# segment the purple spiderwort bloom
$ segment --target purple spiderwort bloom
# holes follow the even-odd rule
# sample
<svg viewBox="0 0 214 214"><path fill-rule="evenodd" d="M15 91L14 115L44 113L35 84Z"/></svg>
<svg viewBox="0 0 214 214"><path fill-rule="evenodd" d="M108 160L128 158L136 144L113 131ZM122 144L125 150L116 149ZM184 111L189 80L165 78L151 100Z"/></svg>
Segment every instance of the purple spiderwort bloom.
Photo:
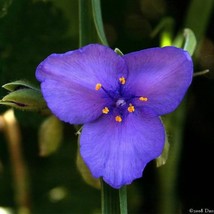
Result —
<svg viewBox="0 0 214 214"><path fill-rule="evenodd" d="M80 138L80 152L85 162L91 171L94 177L103 177L104 181L115 188L119 188L124 185L130 184L134 179L141 177L146 164L153 159L157 158L162 152L165 140L165 131L159 116L172 112L180 103L184 95L192 80L193 67L191 58L187 52L181 49L173 47L153 48L130 53L123 56L118 55L111 49L102 45L92 44L79 49L62 54L53 54L48 57L37 67L36 74L37 79L41 82L41 90L49 108L57 117L63 121L73 124L84 124Z"/></svg>

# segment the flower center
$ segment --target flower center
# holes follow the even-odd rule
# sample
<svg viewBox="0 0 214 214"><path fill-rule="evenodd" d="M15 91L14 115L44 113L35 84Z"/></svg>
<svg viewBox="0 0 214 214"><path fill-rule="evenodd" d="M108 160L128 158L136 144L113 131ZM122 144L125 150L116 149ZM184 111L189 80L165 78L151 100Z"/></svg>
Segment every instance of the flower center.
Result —
<svg viewBox="0 0 214 214"><path fill-rule="evenodd" d="M122 98L119 98L116 102L116 107L121 107L125 105L126 105L126 101Z"/></svg>
<svg viewBox="0 0 214 214"><path fill-rule="evenodd" d="M104 106L101 113L106 114L112 113L114 116L116 122L120 123L122 122L125 115L127 115L127 113L134 113L135 111L135 107L132 103L133 99L136 99L140 102L147 102L148 100L148 98L143 96L134 96L130 98L127 99L123 98L127 96L121 96L120 98L115 98L110 95L109 91L104 88L103 87L101 83L97 83L95 86L95 90L100 91L98 90L103 89L104 92L113 100L114 100L113 104L112 104L109 106ZM120 77L118 81L121 87L126 84L126 80L124 77ZM118 97L118 90L114 93L117 94L117 96L115 97Z"/></svg>

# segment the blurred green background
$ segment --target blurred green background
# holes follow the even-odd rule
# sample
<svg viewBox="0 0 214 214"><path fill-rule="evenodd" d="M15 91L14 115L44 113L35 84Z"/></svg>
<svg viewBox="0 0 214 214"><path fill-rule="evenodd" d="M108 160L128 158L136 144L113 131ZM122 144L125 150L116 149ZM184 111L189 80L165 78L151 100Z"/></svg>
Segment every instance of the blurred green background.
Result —
<svg viewBox="0 0 214 214"><path fill-rule="evenodd" d="M161 33L165 30L170 32L173 38L185 27L189 27L195 32L198 43L194 56L195 72L209 69L210 73L203 76L195 77L187 95L185 120L183 126L181 150L175 168L175 181L173 185L173 194L163 195L163 186L167 186L167 174L163 175L162 170L167 167L168 162L160 168L156 168L154 161L148 164L144 172L143 178L136 180L128 189L128 195L129 213L138 214L144 213L151 214L172 214L159 208L173 198L178 208L176 213L190 213L190 209L209 209L214 211L213 193L214 189L213 163L214 125L214 103L214 23L213 0L123 0L101 0L102 12L105 31L110 47L120 49L124 54L129 52L151 47L160 46ZM59 53L78 48L79 44L78 21L78 0L0 0L0 85L20 79L26 79L39 86L35 78L35 70L38 64L51 53ZM58 214L89 213L93 214L100 213L100 190L92 187L85 183L76 167L77 145L76 129L68 124L63 124L63 139L57 151L47 156L41 156L41 149L38 142L38 130L47 116L39 113L15 110L15 114L20 128L21 138L20 147L23 160L27 173L27 183L23 187L28 194L22 197L27 200L21 203L27 206L32 214ZM1 207L8 208L12 211L18 210L17 198L22 196L16 196L16 189L14 180L13 165L11 158L11 151L3 124L0 117L0 214L1 214ZM169 18L170 22L152 37L154 31L164 18ZM9 108L2 105L0 110L2 116ZM0 99L7 94L6 90L0 89ZM25 210L21 210L22 214L29 213ZM169 139L169 143L173 138L173 134Z"/></svg>

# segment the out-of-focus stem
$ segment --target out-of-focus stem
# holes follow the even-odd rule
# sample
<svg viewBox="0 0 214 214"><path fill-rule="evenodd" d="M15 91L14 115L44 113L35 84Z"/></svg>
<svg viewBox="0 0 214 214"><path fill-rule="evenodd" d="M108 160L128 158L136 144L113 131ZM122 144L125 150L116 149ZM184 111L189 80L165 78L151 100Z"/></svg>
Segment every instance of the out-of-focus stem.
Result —
<svg viewBox="0 0 214 214"><path fill-rule="evenodd" d="M170 139L170 148L167 162L164 166L160 167L159 172L160 177L159 178L160 185L159 188L160 192L159 193L160 200L159 207L159 214L173 213L175 214L180 213L180 204L177 193L178 173L178 168L179 166L181 153L183 137L183 132L186 114L186 106L184 101L181 106L172 114L166 117L165 125L168 131L168 135L172 135L172 139Z"/></svg>
<svg viewBox="0 0 214 214"><path fill-rule="evenodd" d="M96 31L96 30L93 19L92 8L92 4L91 0L78 0L79 6L79 47L81 47L91 43L97 43L98 41L98 37Z"/></svg>
<svg viewBox="0 0 214 214"><path fill-rule="evenodd" d="M15 199L18 209L18 214L29 214L30 212L30 201L28 183L26 166L22 155L21 146L21 138L20 129L17 121L14 115L14 111L10 109L1 117L1 121L3 121L3 131L5 132L6 138L8 144L8 148L10 155L11 163L13 172L14 180Z"/></svg>
<svg viewBox="0 0 214 214"><path fill-rule="evenodd" d="M195 34L198 42L199 40L199 43L202 37L203 37L208 25L213 9L214 5L214 1L212 0L200 1L202 0L192 0L190 4L188 12L186 18L185 23L185 27L186 27L190 28Z"/></svg>
<svg viewBox="0 0 214 214"><path fill-rule="evenodd" d="M173 138L171 148L169 152L169 157L167 161L166 165L159 169L160 175L159 179L160 183L160 199L159 208L160 214L171 213L177 214L181 212L179 206L180 202L178 198L176 186L178 182L178 168L181 158L181 151L183 143L183 137L184 125L186 117L186 104L184 100L183 103L177 110L177 111L168 116L166 122L166 126L168 126L170 133ZM214 1L212 0L203 1L199 0L191 0L190 4L186 19L184 25L185 29L187 27L191 29L194 33L196 37L199 44L204 35L207 28L208 22L214 5Z"/></svg>

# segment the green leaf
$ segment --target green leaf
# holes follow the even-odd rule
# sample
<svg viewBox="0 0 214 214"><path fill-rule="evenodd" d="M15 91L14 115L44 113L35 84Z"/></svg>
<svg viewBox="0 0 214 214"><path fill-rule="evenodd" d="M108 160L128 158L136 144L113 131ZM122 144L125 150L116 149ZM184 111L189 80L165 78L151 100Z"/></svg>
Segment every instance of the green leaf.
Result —
<svg viewBox="0 0 214 214"><path fill-rule="evenodd" d="M46 103L40 91L32 89L27 88L23 88L23 89L16 90L3 97L1 101L0 99L0 104L5 105L12 107L14 107L21 110L41 111L47 111L47 108Z"/></svg>
<svg viewBox="0 0 214 214"><path fill-rule="evenodd" d="M101 9L100 0L92 0L92 9L94 21L98 36L102 44L108 46L108 44L104 30L102 18Z"/></svg>
<svg viewBox="0 0 214 214"><path fill-rule="evenodd" d="M44 157L44 156L48 156L52 154L57 151L61 144L63 136L63 123L58 119L55 116L51 115L44 121L40 127L39 132L39 143L40 155Z"/></svg>
<svg viewBox="0 0 214 214"><path fill-rule="evenodd" d="M30 89L39 90L38 88L33 85L29 82L24 80L20 80L12 82L11 82L3 85L2 87L7 90L9 91L13 91L26 88L27 90L27 88Z"/></svg>

